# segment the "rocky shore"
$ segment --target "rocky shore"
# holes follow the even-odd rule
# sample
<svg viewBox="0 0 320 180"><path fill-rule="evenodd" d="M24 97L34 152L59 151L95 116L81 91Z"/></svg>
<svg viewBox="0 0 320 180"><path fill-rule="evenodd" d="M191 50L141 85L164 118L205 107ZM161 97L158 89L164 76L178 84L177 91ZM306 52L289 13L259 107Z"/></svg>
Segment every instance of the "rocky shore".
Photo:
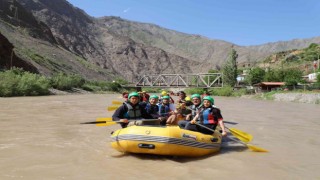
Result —
<svg viewBox="0 0 320 180"><path fill-rule="evenodd" d="M285 93L277 93L279 94L274 94L273 97L275 101L285 101L294 102L305 103L316 104L320 104L320 93Z"/></svg>

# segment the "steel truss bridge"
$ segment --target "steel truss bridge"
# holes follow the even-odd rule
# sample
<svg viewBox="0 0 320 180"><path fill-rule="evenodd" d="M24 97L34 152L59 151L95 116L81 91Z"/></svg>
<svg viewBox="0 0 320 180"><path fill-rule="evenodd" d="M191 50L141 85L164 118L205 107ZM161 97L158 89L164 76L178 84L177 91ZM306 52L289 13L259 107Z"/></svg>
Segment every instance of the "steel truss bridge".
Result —
<svg viewBox="0 0 320 180"><path fill-rule="evenodd" d="M148 75L143 75L139 80L139 81L132 86L130 87L163 87L161 88L170 87L190 87L211 88L219 88L223 87L222 78L222 74L220 73L202 73L198 74L170 74Z"/></svg>

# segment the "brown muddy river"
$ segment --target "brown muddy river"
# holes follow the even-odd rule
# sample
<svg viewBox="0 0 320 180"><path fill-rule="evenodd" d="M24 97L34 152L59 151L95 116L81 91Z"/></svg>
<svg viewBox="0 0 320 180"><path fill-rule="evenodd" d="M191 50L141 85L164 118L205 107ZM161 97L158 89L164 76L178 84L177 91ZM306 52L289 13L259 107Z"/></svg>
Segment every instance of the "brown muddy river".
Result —
<svg viewBox="0 0 320 180"><path fill-rule="evenodd" d="M253 145L267 149L270 153L259 153L250 151L239 144L225 142L220 152L216 154L200 158L188 158L166 157L150 155L136 155L119 153L110 147L110 133L120 127L119 125L101 127L80 124L81 122L94 121L98 117L112 117L112 112L106 111L106 107L111 104L110 100L119 100L118 95L110 94L102 95L73 95L34 97L0 98L0 179L112 179L238 179L320 179L320 156L319 152L320 146L320 105L264 101L248 99L230 98L215 98L216 105L221 108L225 120L237 122L237 125L225 124L229 127L234 127L254 135Z"/></svg>

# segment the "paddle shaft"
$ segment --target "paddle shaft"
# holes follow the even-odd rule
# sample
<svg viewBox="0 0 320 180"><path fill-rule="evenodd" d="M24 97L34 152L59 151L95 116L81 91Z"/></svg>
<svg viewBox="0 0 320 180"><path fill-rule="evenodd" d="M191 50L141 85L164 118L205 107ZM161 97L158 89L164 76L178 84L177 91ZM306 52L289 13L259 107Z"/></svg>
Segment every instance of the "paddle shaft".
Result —
<svg viewBox="0 0 320 180"><path fill-rule="evenodd" d="M84 122L79 124L97 124L112 123L123 123L119 121L92 121L90 122ZM159 119L138 119L136 120L128 120L128 122L139 121L155 121Z"/></svg>
<svg viewBox="0 0 320 180"><path fill-rule="evenodd" d="M239 123L235 122L227 121L223 120L224 123L233 125L237 125Z"/></svg>
<svg viewBox="0 0 320 180"><path fill-rule="evenodd" d="M211 131L214 132L214 130L205 126L198 123L194 123L197 125Z"/></svg>

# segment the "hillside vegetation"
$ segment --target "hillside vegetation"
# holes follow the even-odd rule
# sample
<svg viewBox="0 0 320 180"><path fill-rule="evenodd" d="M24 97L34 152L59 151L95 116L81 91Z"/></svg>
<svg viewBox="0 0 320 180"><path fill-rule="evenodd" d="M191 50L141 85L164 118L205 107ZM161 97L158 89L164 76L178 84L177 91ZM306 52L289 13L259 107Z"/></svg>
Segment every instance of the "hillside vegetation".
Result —
<svg viewBox="0 0 320 180"><path fill-rule="evenodd" d="M71 91L75 88L79 88L83 89L87 91L95 92L104 91L114 91L119 92L121 89L120 83L124 84L127 82L121 79L117 79L111 82L101 81L91 81L83 79L80 75L73 74L69 75L60 72L60 73L55 74L51 77L48 77L41 75L24 71L18 68L12 68L14 69L4 71L0 71L0 97L25 96L50 95L50 89L53 88L60 90L67 91Z"/></svg>
<svg viewBox="0 0 320 180"><path fill-rule="evenodd" d="M278 69L278 68L287 69L298 69L302 70L304 74L313 73L314 71L314 62L316 61L317 66L318 66L317 62L320 57L320 46L319 44L311 43L307 48L299 49L300 50L295 49L287 51L282 51L269 56L258 65L260 67Z"/></svg>

